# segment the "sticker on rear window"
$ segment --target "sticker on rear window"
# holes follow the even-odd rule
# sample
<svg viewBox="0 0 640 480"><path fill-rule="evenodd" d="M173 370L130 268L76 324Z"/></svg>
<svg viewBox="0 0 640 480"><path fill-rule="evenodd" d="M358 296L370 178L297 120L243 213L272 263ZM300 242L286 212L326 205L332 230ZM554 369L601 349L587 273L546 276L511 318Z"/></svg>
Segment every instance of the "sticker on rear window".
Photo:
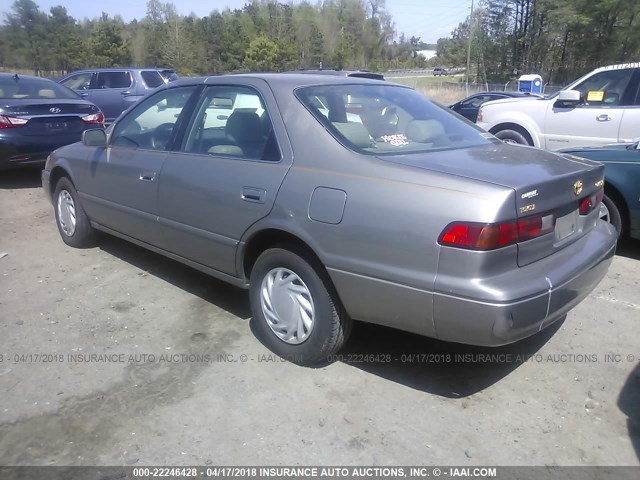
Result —
<svg viewBox="0 0 640 480"><path fill-rule="evenodd" d="M403 134L398 134L394 135L385 135L381 137L382 141L386 142L384 143L389 143L394 146L404 146L409 144L408 140L407 142L407 137Z"/></svg>

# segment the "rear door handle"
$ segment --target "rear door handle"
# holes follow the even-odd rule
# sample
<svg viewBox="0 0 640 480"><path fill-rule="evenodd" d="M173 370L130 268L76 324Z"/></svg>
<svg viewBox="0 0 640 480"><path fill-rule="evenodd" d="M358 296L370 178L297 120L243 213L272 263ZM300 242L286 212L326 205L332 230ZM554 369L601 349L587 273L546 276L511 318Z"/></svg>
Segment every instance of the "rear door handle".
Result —
<svg viewBox="0 0 640 480"><path fill-rule="evenodd" d="M139 176L139 180L147 182L151 182L155 181L156 176L156 172L146 171L142 171Z"/></svg>
<svg viewBox="0 0 640 480"><path fill-rule="evenodd" d="M613 119L607 114L603 114L596 117L596 120L602 122L606 121L610 121Z"/></svg>
<svg viewBox="0 0 640 480"><path fill-rule="evenodd" d="M242 192L241 198L246 201L256 203L265 203L266 197L266 190L258 188L250 187L243 187Z"/></svg>
<svg viewBox="0 0 640 480"><path fill-rule="evenodd" d="M122 90L121 95L125 96L126 95L130 95L131 93L131 91L127 90L124 91L123 92Z"/></svg>

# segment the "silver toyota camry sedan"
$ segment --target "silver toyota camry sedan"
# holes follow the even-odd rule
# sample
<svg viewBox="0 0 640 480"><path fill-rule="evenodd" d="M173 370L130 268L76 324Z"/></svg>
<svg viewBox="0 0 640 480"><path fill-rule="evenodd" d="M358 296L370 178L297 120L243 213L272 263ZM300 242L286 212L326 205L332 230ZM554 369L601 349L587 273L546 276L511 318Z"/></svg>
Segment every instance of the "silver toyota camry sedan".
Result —
<svg viewBox="0 0 640 480"><path fill-rule="evenodd" d="M179 80L156 91L122 116L107 130L85 131L82 142L56 150L48 159L41 178L47 196L51 199L62 241L75 248L92 244L95 229L121 237L249 291L255 329L262 342L279 355L307 365L321 363L342 348L354 318L452 342L491 346L503 345L534 334L559 319L582 300L605 275L615 250L616 231L598 217L605 175L602 164L527 147L507 145L407 87L381 81L346 77L290 73L233 75Z"/></svg>

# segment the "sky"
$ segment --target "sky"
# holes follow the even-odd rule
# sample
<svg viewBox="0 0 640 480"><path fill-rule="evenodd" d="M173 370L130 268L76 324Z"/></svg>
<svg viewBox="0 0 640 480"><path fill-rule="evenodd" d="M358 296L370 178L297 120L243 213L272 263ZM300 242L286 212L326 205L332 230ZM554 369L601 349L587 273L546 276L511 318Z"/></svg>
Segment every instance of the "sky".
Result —
<svg viewBox="0 0 640 480"><path fill-rule="evenodd" d="M472 0L386 0L386 6L394 21L398 34L404 32L408 38L415 36L428 43L435 43L440 37L448 37L453 29L468 16ZM42 11L48 12L51 6L60 5L65 6L69 14L77 19L99 17L103 11L111 16L121 15L126 22L135 18L140 19L146 15L146 0L34 0ZM232 9L241 8L251 0L171 0L180 14L187 15L193 12L200 17L208 15L213 10L222 10L228 7ZM10 11L14 0L0 0L0 16L4 22L4 14ZM292 0L280 0L284 3L288 3ZM311 0L312 5L317 0Z"/></svg>

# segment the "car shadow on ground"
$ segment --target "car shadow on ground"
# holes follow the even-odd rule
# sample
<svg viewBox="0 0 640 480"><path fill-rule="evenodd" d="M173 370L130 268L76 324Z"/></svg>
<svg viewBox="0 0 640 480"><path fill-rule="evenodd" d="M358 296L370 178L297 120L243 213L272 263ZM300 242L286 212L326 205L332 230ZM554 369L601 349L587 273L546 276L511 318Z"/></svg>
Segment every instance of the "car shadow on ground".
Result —
<svg viewBox="0 0 640 480"><path fill-rule="evenodd" d="M449 398L463 398L474 394L492 385L508 375L524 363L535 360L537 351L551 338L564 322L564 317L538 334L513 344L501 347L480 347L446 342L371 324L356 322L350 340L341 353L342 362L367 372L421 391Z"/></svg>
<svg viewBox="0 0 640 480"><path fill-rule="evenodd" d="M627 416L627 424L630 438L638 459L640 459L640 364L638 364L629 376L620 394L618 401L618 406L623 413Z"/></svg>
<svg viewBox="0 0 640 480"><path fill-rule="evenodd" d="M636 260L640 260L640 240L627 238L619 241L616 251L617 255L626 257L632 259Z"/></svg>
<svg viewBox="0 0 640 480"><path fill-rule="evenodd" d="M206 301L236 316L246 320L251 317L248 293L247 291L216 279L199 271L178 262L116 237L100 233L97 245L102 250L134 266Z"/></svg>
<svg viewBox="0 0 640 480"><path fill-rule="evenodd" d="M41 180L41 174L42 168L31 167L21 169L1 171L0 174L0 189L20 189L40 187L42 185Z"/></svg>

